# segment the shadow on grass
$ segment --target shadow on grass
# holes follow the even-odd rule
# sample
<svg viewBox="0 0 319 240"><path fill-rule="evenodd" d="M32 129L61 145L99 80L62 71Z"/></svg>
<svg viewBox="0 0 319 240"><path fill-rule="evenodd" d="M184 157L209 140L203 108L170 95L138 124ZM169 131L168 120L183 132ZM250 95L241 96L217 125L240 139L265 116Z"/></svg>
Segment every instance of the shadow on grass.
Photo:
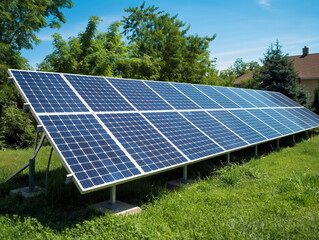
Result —
<svg viewBox="0 0 319 240"><path fill-rule="evenodd" d="M4 184L0 183L0 214L4 215L36 218L42 225L49 227L54 230L61 231L76 224L103 215L88 207L91 205L98 202L104 201L109 199L109 190L107 189L83 195L81 195L73 183L65 185L66 170L63 167L50 171L48 185L48 195L43 194L33 198L25 199L20 195L9 196L9 190L27 186L28 182L28 175L24 173L19 175L8 183ZM117 199L139 206L151 202L156 198L160 198L162 194L167 193L166 183L170 180L182 177L182 169L181 168L140 179L117 186ZM226 156L225 155L194 164L188 166L188 174L192 179L205 178L213 174L217 170L226 165ZM231 153L231 163L243 163L254 157L255 152L254 147L251 147ZM259 155L266 155L276 150L276 140L258 145ZM36 185L44 188L45 171L38 171L36 174ZM283 148L289 146L293 146L292 137L281 138L280 145ZM297 143L301 141L306 137L306 133L298 133L295 138Z"/></svg>

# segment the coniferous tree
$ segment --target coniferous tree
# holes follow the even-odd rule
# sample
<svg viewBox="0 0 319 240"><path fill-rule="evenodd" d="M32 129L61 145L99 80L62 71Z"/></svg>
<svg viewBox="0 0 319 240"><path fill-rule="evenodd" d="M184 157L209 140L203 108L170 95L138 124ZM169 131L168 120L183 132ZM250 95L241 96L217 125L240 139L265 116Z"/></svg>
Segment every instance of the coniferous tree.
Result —
<svg viewBox="0 0 319 240"><path fill-rule="evenodd" d="M293 63L282 51L278 41L274 44L271 44L266 53L261 61L263 64L263 66L255 71L254 77L259 84L258 88L264 90L281 92L281 93L303 105L308 106L309 102L309 94L298 82L298 75L294 68Z"/></svg>

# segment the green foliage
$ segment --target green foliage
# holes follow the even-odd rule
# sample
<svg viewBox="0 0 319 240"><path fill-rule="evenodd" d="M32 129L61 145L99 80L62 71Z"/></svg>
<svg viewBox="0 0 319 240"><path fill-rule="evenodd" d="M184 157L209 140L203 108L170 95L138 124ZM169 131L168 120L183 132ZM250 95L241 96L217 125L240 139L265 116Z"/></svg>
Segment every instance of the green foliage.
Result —
<svg viewBox="0 0 319 240"><path fill-rule="evenodd" d="M229 69L232 73L232 74L236 75L236 78L241 76L251 71L253 71L258 68L259 68L259 64L255 61L247 62L249 63L244 62L242 58L237 58L235 61L234 65L229 68Z"/></svg>
<svg viewBox="0 0 319 240"><path fill-rule="evenodd" d="M60 27L60 22L64 23L66 21L61 9L64 8L70 8L73 6L73 2L69 0L2 0L0 4L0 43L10 45L15 50L20 50L23 48L28 49L33 48L33 45L39 43L40 41L36 36L36 34L39 30L48 26L52 28L56 27ZM46 20L50 18L50 23Z"/></svg>
<svg viewBox="0 0 319 240"><path fill-rule="evenodd" d="M303 88L299 85L298 80L298 75L294 69L293 62L288 59L287 55L284 55L282 51L278 41L273 45L272 43L267 51L262 60L263 66L254 72L254 77L259 84L259 89L262 89L270 91L277 91L282 93L288 97L303 105L308 106L309 102L309 93Z"/></svg>
<svg viewBox="0 0 319 240"><path fill-rule="evenodd" d="M313 104L314 112L318 114L319 114L319 84L318 87L315 89L314 94L314 99Z"/></svg>
<svg viewBox="0 0 319 240"><path fill-rule="evenodd" d="M13 106L9 106L4 110L2 115L0 121L2 127L0 131L0 140L3 146L4 147L23 148L31 145L33 141L35 128L32 124L33 123L28 114L25 113Z"/></svg>
<svg viewBox="0 0 319 240"><path fill-rule="evenodd" d="M252 78L249 78L242 80L240 86L241 88L252 89L257 89L259 85L259 84L254 77L250 77Z"/></svg>
<svg viewBox="0 0 319 240"><path fill-rule="evenodd" d="M146 55L152 58L161 65L158 80L165 81L174 81L181 82L200 83L206 75L211 69L213 62L209 58L209 53L208 51L209 43L215 39L216 35L209 37L200 37L197 35L187 35L190 27L178 19L177 15L172 16L164 11L158 11L159 8L154 6L145 7L145 2L139 7L131 7L125 10L129 15L122 20L124 32L122 33L129 39L129 43L135 46L131 56L135 58L140 58Z"/></svg>

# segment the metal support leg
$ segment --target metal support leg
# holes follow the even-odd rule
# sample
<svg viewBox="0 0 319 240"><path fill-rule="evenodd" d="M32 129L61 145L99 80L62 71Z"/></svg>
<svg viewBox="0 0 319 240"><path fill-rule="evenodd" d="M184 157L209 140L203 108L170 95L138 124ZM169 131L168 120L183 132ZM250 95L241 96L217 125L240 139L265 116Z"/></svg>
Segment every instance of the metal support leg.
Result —
<svg viewBox="0 0 319 240"><path fill-rule="evenodd" d="M227 163L229 166L230 162L230 153L228 151L227 156Z"/></svg>
<svg viewBox="0 0 319 240"><path fill-rule="evenodd" d="M307 130L306 133L306 138L309 139L309 135Z"/></svg>
<svg viewBox="0 0 319 240"><path fill-rule="evenodd" d="M296 143L295 138L295 134L292 135L293 141L294 146Z"/></svg>
<svg viewBox="0 0 319 240"><path fill-rule="evenodd" d="M258 158L258 145L255 145L255 158Z"/></svg>
<svg viewBox="0 0 319 240"><path fill-rule="evenodd" d="M53 151L53 147L51 147L51 149L50 153L47 167L46 171L45 184L45 192L47 195L48 191L48 182L49 168L52 155Z"/></svg>
<svg viewBox="0 0 319 240"><path fill-rule="evenodd" d="M276 140L277 144L277 149L279 152L280 148L280 144L279 139Z"/></svg>
<svg viewBox="0 0 319 240"><path fill-rule="evenodd" d="M116 202L116 186L112 186L111 188L110 186L110 202L113 206Z"/></svg>
<svg viewBox="0 0 319 240"><path fill-rule="evenodd" d="M187 166L183 166L183 181L187 182Z"/></svg>

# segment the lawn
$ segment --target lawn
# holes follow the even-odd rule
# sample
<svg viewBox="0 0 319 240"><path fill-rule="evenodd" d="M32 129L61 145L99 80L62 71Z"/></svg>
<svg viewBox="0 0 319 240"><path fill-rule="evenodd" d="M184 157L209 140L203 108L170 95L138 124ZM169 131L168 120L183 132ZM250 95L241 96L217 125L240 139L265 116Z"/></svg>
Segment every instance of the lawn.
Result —
<svg viewBox="0 0 319 240"><path fill-rule="evenodd" d="M223 158L209 160L189 168L189 173L195 180L194 184L173 190L167 189L165 184L168 179L181 174L181 169L124 184L118 187L118 198L141 206L143 212L137 215L121 216L114 216L110 214L100 214L90 209L90 204L108 199L108 189L81 196L73 184L64 184L66 173L55 153L50 167L49 184L49 193L32 199L24 199L19 195L9 196L9 190L27 185L28 178L27 170L7 184L0 184L0 239L169 239L319 239L319 135L309 139L300 138L295 146L288 144L278 152L269 152L269 145L263 146L268 150L258 159L252 158L253 149L232 154L234 163L227 167ZM0 180L2 181L31 157L33 149L25 150L6 150L0 152ZM50 148L45 146L40 152L37 161L36 184L43 187L46 166Z"/></svg>

